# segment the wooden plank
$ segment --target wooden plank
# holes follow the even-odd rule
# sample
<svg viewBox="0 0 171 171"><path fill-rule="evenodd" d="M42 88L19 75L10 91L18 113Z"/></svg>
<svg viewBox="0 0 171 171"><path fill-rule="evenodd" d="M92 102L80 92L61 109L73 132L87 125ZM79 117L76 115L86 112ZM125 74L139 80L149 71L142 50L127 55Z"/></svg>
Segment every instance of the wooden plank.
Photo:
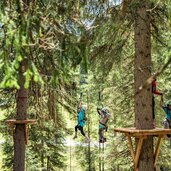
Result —
<svg viewBox="0 0 171 171"><path fill-rule="evenodd" d="M137 137L135 136L151 135L155 136L156 135L162 135L171 134L171 129L165 129L159 128L147 130L138 130L134 128L115 128L114 131L122 133L126 133L131 135L129 136L133 136Z"/></svg>
<svg viewBox="0 0 171 171"><path fill-rule="evenodd" d="M143 141L145 138L148 138L146 137L142 137L140 138L139 138L137 147L135 157L134 163L134 167L135 171L139 171L138 170L139 159L142 147Z"/></svg>
<svg viewBox="0 0 171 171"><path fill-rule="evenodd" d="M28 120L16 120L10 119L12 120L7 120L6 123L11 125L22 124L36 124L37 121L32 119Z"/></svg>
<svg viewBox="0 0 171 171"><path fill-rule="evenodd" d="M12 141L14 144L14 135L15 129L16 128L12 127Z"/></svg>
<svg viewBox="0 0 171 171"><path fill-rule="evenodd" d="M165 133L171 132L171 130L169 129L158 128L154 129L143 130L139 130L134 128L115 128L114 131L124 133L154 133L167 132Z"/></svg>
<svg viewBox="0 0 171 171"><path fill-rule="evenodd" d="M133 161L134 161L135 157L134 150L133 151L133 146L131 138L129 135L126 135L128 139L129 147L130 145L130 150Z"/></svg>
<svg viewBox="0 0 171 171"><path fill-rule="evenodd" d="M162 135L160 136L159 136L156 147L154 157L154 167L156 167L156 164L158 156L160 151L160 147L163 139L165 137Z"/></svg>

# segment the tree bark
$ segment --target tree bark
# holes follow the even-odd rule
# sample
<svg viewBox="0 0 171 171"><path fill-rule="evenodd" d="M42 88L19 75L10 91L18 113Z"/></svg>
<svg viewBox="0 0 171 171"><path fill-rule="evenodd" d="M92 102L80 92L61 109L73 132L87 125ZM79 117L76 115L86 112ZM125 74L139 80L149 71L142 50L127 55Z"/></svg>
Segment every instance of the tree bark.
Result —
<svg viewBox="0 0 171 171"><path fill-rule="evenodd" d="M150 24L150 15L147 11L149 2L146 0L136 0L135 25L135 68L134 72L135 84L135 92L137 92L139 88L151 75L151 45ZM149 85L146 90L145 90L141 92L137 95L135 97L135 121L136 129L151 129L153 128L152 121L153 123L152 112L152 94L151 85ZM145 139L143 144L138 169L140 171L154 171L153 159L153 138L151 137L147 139Z"/></svg>
<svg viewBox="0 0 171 171"><path fill-rule="evenodd" d="M14 135L14 161L13 170L16 171L24 171L25 169L25 155L26 131L26 125L24 124L18 124L17 126L16 124ZM24 88L25 80L25 76L23 75L24 73L27 69L27 59L22 59L24 60L20 63L19 72L19 84L20 88L18 91L16 104L17 103L16 107L17 109L16 120L26 120L27 118L27 106L28 94L28 90ZM23 25L21 17L23 14L21 10L21 6L20 1L16 1L17 9L18 14L19 12L19 16L18 20L20 20L20 27L22 28L20 31L20 35L24 31L23 28ZM28 9L28 8L30 0L22 0L24 9L26 12ZM20 42L22 45L22 40L21 38Z"/></svg>
<svg viewBox="0 0 171 171"><path fill-rule="evenodd" d="M24 171L25 169L25 132L25 125L23 124L21 125L16 125L14 136L14 166L13 170L16 171ZM19 74L19 81L20 89L18 90L17 101L17 112L16 119L19 120L26 120L27 118L27 106L28 90L24 88L25 80L25 76L22 74L26 71L27 65L27 60L23 60L20 65Z"/></svg>

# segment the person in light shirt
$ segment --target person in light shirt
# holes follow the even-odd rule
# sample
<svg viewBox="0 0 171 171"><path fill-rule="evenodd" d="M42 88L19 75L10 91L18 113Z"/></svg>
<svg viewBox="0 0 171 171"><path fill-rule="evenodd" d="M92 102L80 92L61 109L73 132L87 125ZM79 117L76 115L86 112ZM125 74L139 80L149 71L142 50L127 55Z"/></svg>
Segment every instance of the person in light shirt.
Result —
<svg viewBox="0 0 171 171"><path fill-rule="evenodd" d="M104 133L105 129L107 132L108 127L107 123L108 124L109 117L111 116L107 109L105 108L107 107L103 107L101 110L98 108L97 107L97 111L100 117L99 126L99 132L98 130L99 138L99 143L103 143L106 142L106 138L104 137Z"/></svg>

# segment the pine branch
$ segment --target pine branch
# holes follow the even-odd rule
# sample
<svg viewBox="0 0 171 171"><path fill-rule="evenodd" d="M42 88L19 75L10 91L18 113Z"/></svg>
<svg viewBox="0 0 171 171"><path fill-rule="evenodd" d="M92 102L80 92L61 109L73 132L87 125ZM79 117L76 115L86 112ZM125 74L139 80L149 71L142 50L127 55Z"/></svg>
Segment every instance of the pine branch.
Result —
<svg viewBox="0 0 171 171"><path fill-rule="evenodd" d="M135 93L135 97L137 95L145 89L147 89L147 88L152 82L152 81L162 73L163 73L166 68L168 67L171 62L171 57L170 55L169 59L165 65L157 72L153 75L147 79L143 85L139 87L138 91Z"/></svg>

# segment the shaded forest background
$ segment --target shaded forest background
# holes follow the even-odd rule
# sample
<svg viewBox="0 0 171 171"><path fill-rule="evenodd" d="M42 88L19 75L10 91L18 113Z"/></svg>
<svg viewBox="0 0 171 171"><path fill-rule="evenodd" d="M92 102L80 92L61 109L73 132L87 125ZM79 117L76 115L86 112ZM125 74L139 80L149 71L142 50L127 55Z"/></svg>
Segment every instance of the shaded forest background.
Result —
<svg viewBox="0 0 171 171"><path fill-rule="evenodd" d="M15 118L16 112L16 94L19 87L18 80L18 70L20 62L24 59L28 59L28 68L25 74L26 80L25 87L29 89L29 97L28 118L33 119L37 119L37 124L32 126L29 130L29 143L27 147L26 158L26 165L27 171L46 170L54 171L63 170L84 171L89 170L94 171L99 169L98 128L98 116L95 107L103 105L107 106L112 115L109 122L109 129L107 133L107 141L104 154L105 162L105 170L110 171L129 171L133 170L133 165L126 139L124 136L114 133L114 128L119 127L134 127L134 77L133 73L134 69L134 9L138 3L136 0L126 0L122 1L116 0L94 0L82 1L76 0L72 1L44 0L33 0L28 3L28 11L25 11L23 2L19 0L11 1L5 0L0 2L0 92L0 105L1 109L0 116L1 120L0 129L1 134L0 137L0 159L1 170L12 170L13 160L13 150L12 133L11 129L5 124L5 120ZM168 0L151 0L151 7L148 12L151 14L152 66L148 66L152 73L157 72L168 60L170 56L171 40L171 2ZM85 130L89 134L91 141L90 147L85 145L85 141L81 136L75 141L71 140L74 134L74 126L77 120L76 108L79 98L81 92L83 92L83 103L87 104L87 114L88 118ZM171 83L170 66L158 78L158 88L164 92L164 99L167 103L171 97ZM169 143L166 139L163 144L158 162L158 169L161 171L171 171L170 160L171 155L168 148ZM160 98L156 96L156 123L157 127L163 127L164 114L159 105ZM100 91L103 97L101 102L98 101Z"/></svg>

